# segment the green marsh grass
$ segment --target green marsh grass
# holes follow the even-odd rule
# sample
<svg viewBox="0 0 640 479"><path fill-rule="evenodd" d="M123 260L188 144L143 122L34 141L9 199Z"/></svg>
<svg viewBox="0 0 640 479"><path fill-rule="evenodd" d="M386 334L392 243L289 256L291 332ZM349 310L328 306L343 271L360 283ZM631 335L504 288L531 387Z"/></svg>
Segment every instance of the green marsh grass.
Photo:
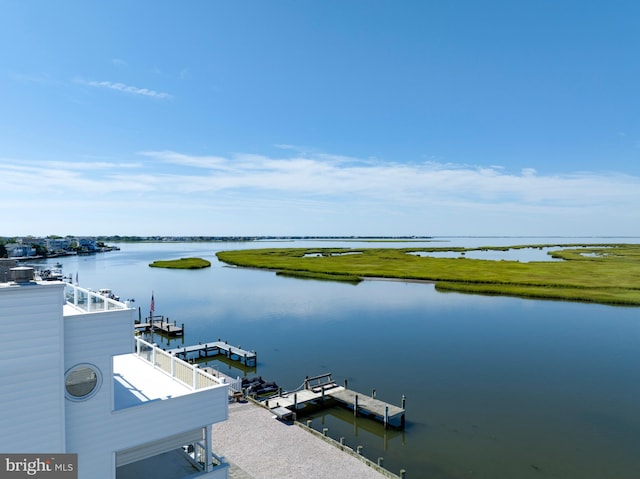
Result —
<svg viewBox="0 0 640 479"><path fill-rule="evenodd" d="M287 274L322 279L345 277L365 278L370 277L431 281L436 283L437 290L561 300L584 301L597 303L640 306L640 244L564 245L519 245L507 247L453 248L364 248L360 249L338 248L294 248L223 251L216 254L225 263L246 267L264 268ZM503 250L523 248L542 248L554 246L564 248L552 254L564 261L549 261L529 262L484 260L463 258L437 258L412 254L418 252L432 252L488 250Z"/></svg>
<svg viewBox="0 0 640 479"><path fill-rule="evenodd" d="M182 259L170 260L161 260L155 261L148 266L153 267L176 269L199 269L208 267L212 266L210 262L201 258L180 258Z"/></svg>

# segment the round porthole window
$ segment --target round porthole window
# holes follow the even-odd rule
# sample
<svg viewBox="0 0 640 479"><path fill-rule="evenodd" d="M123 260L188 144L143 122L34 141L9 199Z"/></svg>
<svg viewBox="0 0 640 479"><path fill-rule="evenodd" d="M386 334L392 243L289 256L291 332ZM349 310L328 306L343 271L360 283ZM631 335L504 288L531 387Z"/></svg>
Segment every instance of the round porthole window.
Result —
<svg viewBox="0 0 640 479"><path fill-rule="evenodd" d="M67 397L73 400L82 400L87 399L94 395L99 388L101 381L101 376L98 369L95 366L87 364L79 364L68 370L65 376L65 386Z"/></svg>

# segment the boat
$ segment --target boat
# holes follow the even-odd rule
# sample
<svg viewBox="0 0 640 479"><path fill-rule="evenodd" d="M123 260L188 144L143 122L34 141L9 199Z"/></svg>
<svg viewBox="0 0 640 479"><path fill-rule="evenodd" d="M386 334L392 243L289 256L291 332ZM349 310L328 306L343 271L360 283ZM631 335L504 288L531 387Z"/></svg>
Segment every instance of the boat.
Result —
<svg viewBox="0 0 640 479"><path fill-rule="evenodd" d="M111 289L107 288L100 288L97 293L102 296L111 299L118 301L120 300L120 297L114 294Z"/></svg>
<svg viewBox="0 0 640 479"><path fill-rule="evenodd" d="M42 280L47 281L62 281L65 279L61 269L57 268L55 269L44 269L39 271L38 273Z"/></svg>

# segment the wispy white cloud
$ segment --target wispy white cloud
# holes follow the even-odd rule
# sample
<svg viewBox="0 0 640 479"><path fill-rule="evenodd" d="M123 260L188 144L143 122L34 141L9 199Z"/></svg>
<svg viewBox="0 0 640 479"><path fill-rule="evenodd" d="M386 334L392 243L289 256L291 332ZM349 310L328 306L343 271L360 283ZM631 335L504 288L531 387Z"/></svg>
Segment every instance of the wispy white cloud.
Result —
<svg viewBox="0 0 640 479"><path fill-rule="evenodd" d="M138 154L160 162L175 165L211 169L228 169L228 161L226 158L214 156L196 156L184 154L172 151L145 151L137 153Z"/></svg>
<svg viewBox="0 0 640 479"><path fill-rule="evenodd" d="M168 99L172 97L169 93L161 92L146 88L141 88L124 84L125 83L106 81L88 81L77 79L78 82L92 87L109 89L119 91L125 93L144 96L161 99Z"/></svg>
<svg viewBox="0 0 640 479"><path fill-rule="evenodd" d="M201 231L197 211L205 215L224 215L234 221L279 225L301 233L326 225L325 233L333 232L332 225L342 224L343 232L356 234L360 223L369 225L367 232L390 233L431 233L435 225L463 225L467 234L496 232L490 229L498 225L516 234L548 228L550 234L575 233L578 227L571 222L580 222L581 231L609 232L618 225L627 228L640 223L640 177L613 173L580 172L544 176L530 167L513 173L500 166L478 166L429 162L408 164L323 154L296 154L285 157L238 153L226 156L195 155L169 150L140 152L135 162L102 161L29 161L0 158L0 206L0 213L7 213L19 195L46 210L56 204L77 204L90 211L90 204L106 212L109 204L130 215L141 208L174 224L193 222L195 231ZM605 225L595 230L594 215ZM430 230L412 229L414 225L429 225ZM170 218L169 210L180 217ZM274 232L263 230L255 234Z"/></svg>
<svg viewBox="0 0 640 479"><path fill-rule="evenodd" d="M605 202L625 202L632 198L640 199L640 178L627 175L582 172L562 175L538 175L534 168L524 168L520 173L510 173L500 166L486 167L429 162L412 164L404 164L374 160L360 160L344 156L320 154L304 157L275 158L252 154L236 154L228 157L191 155L169 151L154 152L148 151L140 154L165 163L194 169L173 174L180 177L182 183L191 183L189 189L202 191L213 190L239 189L280 191L284 194L318 195L322 196L337 195L341 197L358 195L388 199L396 202L449 200L453 198L492 203L516 202L543 205L567 205L584 206ZM216 170L209 173L201 173L198 169Z"/></svg>
<svg viewBox="0 0 640 479"><path fill-rule="evenodd" d="M61 83L53 78L50 74L46 73L27 74L23 73L11 73L10 75L12 79L18 82L25 83L34 83L44 85L53 85Z"/></svg>

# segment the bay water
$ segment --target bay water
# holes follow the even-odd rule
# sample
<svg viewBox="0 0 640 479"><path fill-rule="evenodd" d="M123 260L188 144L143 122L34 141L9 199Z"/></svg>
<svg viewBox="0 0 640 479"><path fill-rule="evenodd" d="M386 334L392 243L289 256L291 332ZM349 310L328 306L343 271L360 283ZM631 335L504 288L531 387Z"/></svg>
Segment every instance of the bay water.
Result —
<svg viewBox="0 0 640 479"><path fill-rule="evenodd" d="M210 364L228 375L259 375L287 390L297 388L306 377L331 372L340 386L346 378L350 388L398 405L406 397L407 422L404 431L384 430L381 425L363 417L354 419L350 410L334 409L314 414L311 425L354 448L361 444L363 454L375 461L382 456L386 468L396 473L405 468L407 478L457 479L462 478L509 479L513 478L630 479L640 477L640 308L436 292L432 283L368 280L356 285L281 277L269 271L229 267L215 259L216 250L264 247L315 247L500 246L514 244L535 244L639 242L635 239L589 238L439 238L433 243L372 243L352 241L278 241L194 243L119 243L120 251L45 260L40 266L61 261L65 275L78 276L80 286L91 289L110 288L123 300L134 299L142 317L148 316L152 292L155 300L155 312L185 326L185 337L168 340L156 334L154 339L163 349L220 339L258 353L258 367L246 369L216 360ZM212 268L191 271L149 268L152 261L195 256L212 261Z"/></svg>

